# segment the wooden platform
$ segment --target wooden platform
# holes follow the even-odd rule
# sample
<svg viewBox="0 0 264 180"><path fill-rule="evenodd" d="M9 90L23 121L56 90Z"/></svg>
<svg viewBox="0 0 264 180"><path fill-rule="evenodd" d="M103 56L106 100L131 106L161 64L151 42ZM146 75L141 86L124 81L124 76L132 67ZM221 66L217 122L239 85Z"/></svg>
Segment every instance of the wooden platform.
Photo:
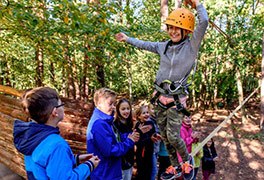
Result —
<svg viewBox="0 0 264 180"><path fill-rule="evenodd" d="M0 163L0 179L3 180L24 180L24 178L18 175L12 171L6 166L4 164Z"/></svg>

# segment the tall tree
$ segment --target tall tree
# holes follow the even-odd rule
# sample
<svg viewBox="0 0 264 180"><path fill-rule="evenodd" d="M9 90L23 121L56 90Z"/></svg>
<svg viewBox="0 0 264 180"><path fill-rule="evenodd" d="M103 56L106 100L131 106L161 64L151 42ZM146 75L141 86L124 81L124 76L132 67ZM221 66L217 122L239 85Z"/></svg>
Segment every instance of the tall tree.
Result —
<svg viewBox="0 0 264 180"><path fill-rule="evenodd" d="M167 29L166 24L164 23L166 19L168 16L168 0L161 0L160 10L161 14L161 30L166 31Z"/></svg>
<svg viewBox="0 0 264 180"><path fill-rule="evenodd" d="M261 113L260 128L261 129L263 134L264 134L264 34L263 32L262 43L262 57L261 72Z"/></svg>
<svg viewBox="0 0 264 180"><path fill-rule="evenodd" d="M97 79L101 87L105 87L106 86L105 79L104 64L104 60L102 54L104 51L103 52L103 47L99 46L97 47L95 47L95 59L94 64L95 62L95 68ZM89 3L96 7L97 11L95 13L99 16L100 13L103 13L102 11L100 12L99 9L100 5L100 1L98 0L87 0L87 3ZM102 15L99 20L98 22L104 23L105 21L106 23L106 17ZM103 39L102 39L98 36L97 37L98 39L96 40L100 43L97 44L103 43Z"/></svg>
<svg viewBox="0 0 264 180"><path fill-rule="evenodd" d="M36 79L35 77L36 86L43 86L44 70L44 66L43 51L41 47L39 46L41 45L37 45L36 48L35 53L36 69Z"/></svg>
<svg viewBox="0 0 264 180"><path fill-rule="evenodd" d="M179 8L182 6L182 0L175 0L175 2L174 9Z"/></svg>
<svg viewBox="0 0 264 180"><path fill-rule="evenodd" d="M67 81L66 92L67 96L74 99L76 98L76 90L74 78L74 66L73 57L71 55L69 46L69 42L68 35L65 35L64 40L65 38L64 58L65 62L66 62L65 66L66 72Z"/></svg>

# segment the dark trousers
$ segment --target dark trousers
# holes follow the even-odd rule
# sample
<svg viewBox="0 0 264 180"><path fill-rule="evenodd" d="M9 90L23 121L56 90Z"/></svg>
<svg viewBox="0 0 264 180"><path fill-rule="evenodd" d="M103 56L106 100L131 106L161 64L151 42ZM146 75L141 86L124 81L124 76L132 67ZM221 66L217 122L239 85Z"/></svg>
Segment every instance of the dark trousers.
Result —
<svg viewBox="0 0 264 180"><path fill-rule="evenodd" d="M196 180L197 172L198 174L199 167L195 168L194 169L194 175L192 180Z"/></svg>
<svg viewBox="0 0 264 180"><path fill-rule="evenodd" d="M209 176L212 174L210 170L202 170L203 178L203 180L209 180Z"/></svg>
<svg viewBox="0 0 264 180"><path fill-rule="evenodd" d="M167 168L171 165L170 161L169 156L159 156L158 159L159 165L158 176L158 180L160 180L160 178L162 174L163 173L165 172Z"/></svg>

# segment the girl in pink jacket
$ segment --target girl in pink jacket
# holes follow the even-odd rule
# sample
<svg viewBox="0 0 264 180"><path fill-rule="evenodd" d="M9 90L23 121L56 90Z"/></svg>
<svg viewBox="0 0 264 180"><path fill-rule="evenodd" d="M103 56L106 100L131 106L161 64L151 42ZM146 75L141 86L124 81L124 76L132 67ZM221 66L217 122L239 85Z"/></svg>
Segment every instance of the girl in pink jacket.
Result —
<svg viewBox="0 0 264 180"><path fill-rule="evenodd" d="M195 131L193 132L191 123L191 119L187 117L185 117L182 122L182 124L180 130L180 136L183 140L185 143L188 153L191 153L192 147L192 143L194 142L195 138L197 138L199 133ZM182 162L182 159L178 153L177 153L179 161L180 162Z"/></svg>

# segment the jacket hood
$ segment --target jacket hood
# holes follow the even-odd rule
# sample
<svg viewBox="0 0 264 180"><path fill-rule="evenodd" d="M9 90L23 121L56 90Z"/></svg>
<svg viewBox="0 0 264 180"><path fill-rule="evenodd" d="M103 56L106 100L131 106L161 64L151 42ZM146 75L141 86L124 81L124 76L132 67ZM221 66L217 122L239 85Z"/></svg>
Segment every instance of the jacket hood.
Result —
<svg viewBox="0 0 264 180"><path fill-rule="evenodd" d="M59 134L59 129L54 127L42 124L40 124L33 122L24 122L19 120L15 120L14 125L13 135L14 139L14 144L18 151L25 155L31 155L32 153L39 144L47 137L51 134Z"/></svg>
<svg viewBox="0 0 264 180"><path fill-rule="evenodd" d="M105 121L110 124L113 124L114 118L114 113L113 111L112 115L110 115L106 114L96 107L94 110L93 115L95 115L96 119L101 119Z"/></svg>
<svg viewBox="0 0 264 180"><path fill-rule="evenodd" d="M186 128L187 129L192 128L191 124L186 124L183 120L182 122L182 126Z"/></svg>
<svg viewBox="0 0 264 180"><path fill-rule="evenodd" d="M112 115L108 115L103 112L96 107L95 107L92 115L90 120L88 124L87 131L87 140L93 139L93 135L91 131L94 124L97 120L104 121L109 124L111 125L113 124L114 116Z"/></svg>

